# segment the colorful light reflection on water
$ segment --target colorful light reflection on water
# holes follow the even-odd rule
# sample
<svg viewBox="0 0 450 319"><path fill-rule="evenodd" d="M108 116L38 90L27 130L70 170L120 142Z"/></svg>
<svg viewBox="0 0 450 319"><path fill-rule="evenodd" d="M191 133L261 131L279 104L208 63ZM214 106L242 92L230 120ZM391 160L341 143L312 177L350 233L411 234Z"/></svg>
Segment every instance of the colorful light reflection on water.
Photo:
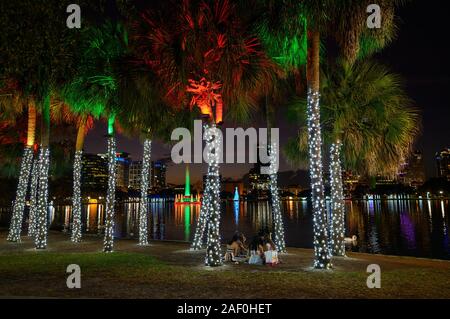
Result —
<svg viewBox="0 0 450 319"><path fill-rule="evenodd" d="M358 236L357 243L347 248L353 251L397 255L406 255L433 258L450 259L450 253L448 229L449 219L449 200L374 200L362 201L346 201L346 237ZM200 209L200 205L175 205L171 202L160 200L150 202L149 230L151 239L160 240L168 240L191 241L194 234L196 222ZM242 231L249 239L260 230L271 227L271 210L268 202L227 201L222 203L221 233L225 242L237 231ZM308 200L288 200L282 202L284 221L286 232L286 242L288 246L312 248L312 221L311 206ZM137 238L138 231L137 218L139 202L118 203L115 219L115 236L122 238ZM83 230L86 233L99 235L103 232L104 204L95 202L83 207ZM71 210L70 206L55 206L50 211L51 229L70 232ZM7 227L9 222L9 210L0 209L0 226Z"/></svg>

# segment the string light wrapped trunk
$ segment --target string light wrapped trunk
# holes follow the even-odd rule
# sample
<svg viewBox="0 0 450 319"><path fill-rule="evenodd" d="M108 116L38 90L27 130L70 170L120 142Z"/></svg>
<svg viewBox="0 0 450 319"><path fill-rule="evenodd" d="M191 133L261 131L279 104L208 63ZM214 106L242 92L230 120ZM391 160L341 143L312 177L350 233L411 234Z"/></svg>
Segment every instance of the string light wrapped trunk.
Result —
<svg viewBox="0 0 450 319"><path fill-rule="evenodd" d="M148 198L149 173L151 162L151 140L147 139L144 142L144 149L142 166L141 181L141 196L139 212L139 245L148 245L148 214L149 216Z"/></svg>
<svg viewBox="0 0 450 319"><path fill-rule="evenodd" d="M322 147L321 137L320 116L320 97L319 92L308 89L307 114L308 138L309 163L311 186L311 197L313 208L313 229L314 237L313 241L315 258L314 263L314 268L326 269L331 267L328 245L328 227L327 216L324 197L324 192L321 147Z"/></svg>
<svg viewBox="0 0 450 319"><path fill-rule="evenodd" d="M220 220L221 206L220 189L221 187L219 169L220 157L222 145L222 136L220 131L215 124L212 124L210 128L205 131L205 136L207 152L208 172L208 177L210 185L210 201L208 202L207 211L208 211L206 228L207 232L207 248L205 261L205 265L213 267L222 265L221 243L220 232Z"/></svg>
<svg viewBox="0 0 450 319"><path fill-rule="evenodd" d="M82 234L81 231L82 224L81 217L81 211L82 207L81 198L81 182L82 160L82 156L83 152L80 150L76 150L74 159L73 178L73 182L72 215L72 227L71 242L77 243L81 241Z"/></svg>
<svg viewBox="0 0 450 319"><path fill-rule="evenodd" d="M276 162L278 157L277 155L278 147L277 143L272 143L269 147L269 156L270 160L269 173L269 186L271 195L272 215L273 222L274 228L274 243L278 252L286 252L285 237L283 221L281 211L281 204L279 196L279 192L277 178L277 170L278 166Z"/></svg>
<svg viewBox="0 0 450 319"><path fill-rule="evenodd" d="M48 176L50 160L49 158L50 154L49 147L41 145L39 157L39 170L37 202L35 221L36 232L35 235L35 249L47 249L48 222Z"/></svg>
<svg viewBox="0 0 450 319"><path fill-rule="evenodd" d="M24 150L20 169L18 186L14 203L13 207L13 211L8 235L6 240L13 242L20 242L20 238L21 234L23 217L25 208L27 191L28 187L28 183L30 176L32 166L33 158L33 151L32 147L27 145Z"/></svg>
<svg viewBox="0 0 450 319"><path fill-rule="evenodd" d="M36 232L36 222L37 200L38 185L39 173L39 157L36 157L33 161L33 166L31 175L30 194L30 204L29 217L28 236L35 236Z"/></svg>
<svg viewBox="0 0 450 319"><path fill-rule="evenodd" d="M209 180L209 176L207 174L205 189L204 189L199 217L197 221L197 224L193 242L191 246L191 250L199 250L204 248L204 241L209 210L211 199L211 189Z"/></svg>
<svg viewBox="0 0 450 319"><path fill-rule="evenodd" d="M113 245L114 237L113 239L114 225L115 199L116 173L116 143L114 135L110 134L108 137L107 153L108 167L108 184L106 200L105 232L104 239L104 245L103 252L113 252Z"/></svg>
<svg viewBox="0 0 450 319"><path fill-rule="evenodd" d="M81 186L82 158L83 152L84 141L86 133L87 117L83 115L80 119L80 122L78 128L76 143L74 159L73 178L73 186L72 209L72 226L71 241L75 243L81 242L82 232L82 209Z"/></svg>
<svg viewBox="0 0 450 319"><path fill-rule="evenodd" d="M345 206L343 194L343 189L342 172L340 156L342 143L338 140L330 146L330 174L331 196L331 209L330 234L330 249L333 256L345 256L345 243L344 239L345 235Z"/></svg>
<svg viewBox="0 0 450 319"><path fill-rule="evenodd" d="M210 167L208 163L205 187L203 191L202 201L201 206L199 218L198 218L193 242L191 246L191 250L199 250L204 248L204 244L205 237L207 233L207 227L211 205L212 195L210 177ZM206 132L209 128L209 124L204 122L203 128L203 132ZM208 141L205 142L208 143Z"/></svg>

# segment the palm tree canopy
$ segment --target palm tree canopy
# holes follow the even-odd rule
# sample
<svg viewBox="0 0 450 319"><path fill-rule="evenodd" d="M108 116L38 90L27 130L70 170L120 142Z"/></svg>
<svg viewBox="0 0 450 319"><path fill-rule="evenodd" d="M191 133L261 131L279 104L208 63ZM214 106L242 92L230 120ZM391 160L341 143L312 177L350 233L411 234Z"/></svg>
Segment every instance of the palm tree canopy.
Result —
<svg viewBox="0 0 450 319"><path fill-rule="evenodd" d="M382 18L381 28L368 28L366 24L368 15L367 7L374 2L370 0L342 0L337 2L328 13L330 22L327 28L327 34L335 39L340 49L342 57L347 61L352 63L358 58L366 57L378 51L383 48L395 38L397 31L397 19L395 15L395 9L409 0L380 0L375 3L380 6Z"/></svg>
<svg viewBox="0 0 450 319"><path fill-rule="evenodd" d="M401 161L406 159L410 151L414 141L420 130L419 114L416 108L411 107L412 103L404 91L399 76L389 72L386 67L371 61L360 61L353 65L341 62L334 66L325 66L322 71L321 80L321 116L325 144L329 145L338 139L342 141L343 165L347 168L371 175L380 174L392 174L396 172ZM301 123L301 130L296 140L289 143L285 155L293 162L304 162L307 150L306 113L306 98L295 98L289 109L289 115Z"/></svg>
<svg viewBox="0 0 450 319"><path fill-rule="evenodd" d="M132 136L137 136L143 139L149 138L152 139L157 138L167 141L170 139L171 131L177 127L187 127L191 126L192 121L184 122L186 113L181 110L176 110L167 104L163 97L163 90L156 75L142 61L136 57L130 56L118 72L118 101L121 106L117 114L117 120L125 135Z"/></svg>
<svg viewBox="0 0 450 319"><path fill-rule="evenodd" d="M150 10L143 14L140 22L135 27L135 36L138 43L137 48L147 63L155 72L165 87L165 96L169 104L179 107L190 105L191 99L195 98L195 94L190 94L187 89L191 82L198 83L205 79L211 83L220 83L220 94L229 117L237 119L249 116L249 110L255 103L256 96L270 84L276 72L276 67L264 52L258 38L251 32L251 28L238 17L236 5L227 0L213 1L204 1L186 0L181 2L169 1L158 10Z"/></svg>

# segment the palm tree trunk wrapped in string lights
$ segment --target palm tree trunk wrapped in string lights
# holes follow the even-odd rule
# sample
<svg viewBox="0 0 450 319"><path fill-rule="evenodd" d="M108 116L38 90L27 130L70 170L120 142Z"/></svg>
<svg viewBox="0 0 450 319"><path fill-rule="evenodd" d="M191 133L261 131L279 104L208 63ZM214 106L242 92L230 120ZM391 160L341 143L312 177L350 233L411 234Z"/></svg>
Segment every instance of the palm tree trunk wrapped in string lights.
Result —
<svg viewBox="0 0 450 319"><path fill-rule="evenodd" d="M33 156L34 154L33 149L35 137L36 115L36 109L33 103L29 103L28 110L28 119L27 142L25 147L19 174L19 181L13 208L13 212L9 232L7 238L8 241L15 242L20 242L20 238L21 234L23 217L25 208L28 184L33 165Z"/></svg>
<svg viewBox="0 0 450 319"><path fill-rule="evenodd" d="M194 239L191 246L191 250L199 250L204 248L204 242L206 230L206 225L207 223L211 198L211 188L210 183L209 174L208 172L206 179L206 184L203 193L202 201L199 218L198 217ZM205 125L204 127L206 128L209 126Z"/></svg>
<svg viewBox="0 0 450 319"><path fill-rule="evenodd" d="M37 203L38 181L38 172L40 171L39 166L39 158L36 156L33 161L33 165L32 172L30 188L30 206L29 217L28 236L35 236L36 232L36 215Z"/></svg>
<svg viewBox="0 0 450 319"><path fill-rule="evenodd" d="M206 226L207 236L207 248L205 262L206 266L218 266L222 265L221 243L220 232L219 230L220 226L221 202L220 193L221 186L219 169L220 157L222 145L222 135L220 129L213 123L210 128L209 126L205 132L206 147L207 151L208 175L208 180L210 185L209 190L206 195L210 197L210 199L205 201L207 213L207 222Z"/></svg>
<svg viewBox="0 0 450 319"><path fill-rule="evenodd" d="M38 249L47 249L48 221L48 182L50 159L49 139L50 129L50 94L49 92L45 94L42 103L42 115L41 120L42 124L41 135L41 143L39 155L39 161L37 203L35 221L36 221L35 248Z"/></svg>
<svg viewBox="0 0 450 319"><path fill-rule="evenodd" d="M339 139L330 146L330 173L331 195L331 209L330 232L330 249L333 256L345 256L345 240L344 242L345 234L345 208L343 190L342 172L341 165L341 149L342 145Z"/></svg>
<svg viewBox="0 0 450 319"><path fill-rule="evenodd" d="M108 141L107 150L108 172L108 184L106 200L105 232L104 239L104 245L103 252L113 252L114 236L114 224L115 202L116 173L116 142L114 132L114 123L115 119L114 116L110 116L108 120Z"/></svg>
<svg viewBox="0 0 450 319"><path fill-rule="evenodd" d="M272 143L269 148L270 167L269 168L270 175L269 176L269 187L271 194L272 216L274 228L274 241L276 248L278 252L286 252L285 236L284 232L284 228L281 211L281 204L279 196L278 180L278 165L277 161L278 155L277 156L278 146L276 143Z"/></svg>
<svg viewBox="0 0 450 319"><path fill-rule="evenodd" d="M149 174L151 162L151 139L145 139L144 144L144 149L142 166L141 183L141 196L139 212L139 245L143 245L143 246L148 244L148 223L149 209L148 196L149 178L150 178Z"/></svg>
<svg viewBox="0 0 450 319"><path fill-rule="evenodd" d="M72 214L72 228L71 241L76 243L81 241L82 231L82 219L81 221L82 216L81 189L81 182L82 160L84 140L85 137L86 117L82 116L78 129L77 136L76 146L74 159L73 182Z"/></svg>
<svg viewBox="0 0 450 319"><path fill-rule="evenodd" d="M308 49L307 75L308 79L307 121L308 133L308 142L309 164L311 184L311 197L313 208L313 227L314 237L313 241L315 254L314 267L320 269L326 269L331 267L330 257L328 245L328 223L325 203L322 162L322 142L320 116L320 95L319 91L320 87L319 77L320 53L320 35L318 31L310 31L310 45Z"/></svg>

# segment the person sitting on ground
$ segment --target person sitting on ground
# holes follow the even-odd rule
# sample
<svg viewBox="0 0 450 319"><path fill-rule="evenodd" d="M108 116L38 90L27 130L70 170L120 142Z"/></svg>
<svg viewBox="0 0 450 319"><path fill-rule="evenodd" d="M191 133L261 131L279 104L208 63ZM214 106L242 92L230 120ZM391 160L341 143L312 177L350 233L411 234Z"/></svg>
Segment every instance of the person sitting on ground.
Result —
<svg viewBox="0 0 450 319"><path fill-rule="evenodd" d="M278 254L276 247L270 236L269 234L269 236L265 236L264 243L264 249L265 261L267 265L269 265L273 266L279 263Z"/></svg>
<svg viewBox="0 0 450 319"><path fill-rule="evenodd" d="M246 238L244 234L242 233L238 235L238 243L237 241L238 247L237 252L237 256L246 257L247 257L248 253L248 249L245 244L246 240Z"/></svg>
<svg viewBox="0 0 450 319"><path fill-rule="evenodd" d="M237 263L241 261L245 261L248 257L247 256L247 249L244 244L245 238L244 234L235 233L232 238L228 243L227 246L227 250L225 256L225 261L229 261Z"/></svg>
<svg viewBox="0 0 450 319"><path fill-rule="evenodd" d="M260 237L259 236L255 236L252 240L249 247L250 251L250 255L249 264L262 265L264 264L264 251L263 242L262 242Z"/></svg>
<svg viewBox="0 0 450 319"><path fill-rule="evenodd" d="M225 261L227 261L236 262L235 258L237 255L237 250L239 247L239 243L238 245L239 238L238 234L234 234L232 238L227 244L227 248L225 256Z"/></svg>

